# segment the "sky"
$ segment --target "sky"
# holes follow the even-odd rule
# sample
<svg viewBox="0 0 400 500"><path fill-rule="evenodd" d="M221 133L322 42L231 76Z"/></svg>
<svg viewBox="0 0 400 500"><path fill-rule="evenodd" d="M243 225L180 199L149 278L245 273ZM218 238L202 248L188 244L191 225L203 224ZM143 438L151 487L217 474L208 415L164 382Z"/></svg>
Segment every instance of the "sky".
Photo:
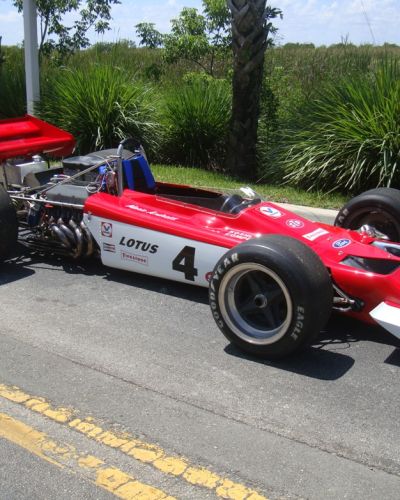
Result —
<svg viewBox="0 0 400 500"><path fill-rule="evenodd" d="M386 42L400 44L400 0L277 0L272 2L268 0L268 4L280 8L283 13L283 19L273 22L279 31L275 43L280 44L292 42L311 43L318 45L329 45L346 40L355 44L370 43L380 45ZM121 4L113 6L112 13L111 30L104 35L90 34L91 43L99 41L116 41L120 39L135 40L135 25L143 21L155 23L158 30L164 33L169 31L170 19L177 16L183 7L195 7L201 10L202 0L121 0ZM11 0L0 0L0 33L3 45L12 45L21 43L23 39L23 22L22 17L13 6Z"/></svg>

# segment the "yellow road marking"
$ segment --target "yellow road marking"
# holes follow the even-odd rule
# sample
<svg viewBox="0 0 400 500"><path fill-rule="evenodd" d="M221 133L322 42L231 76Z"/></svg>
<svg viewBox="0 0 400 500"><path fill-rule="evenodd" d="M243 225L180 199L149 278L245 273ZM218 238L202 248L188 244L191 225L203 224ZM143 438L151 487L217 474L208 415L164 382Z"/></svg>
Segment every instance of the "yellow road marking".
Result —
<svg viewBox="0 0 400 500"><path fill-rule="evenodd" d="M60 445L48 437L44 432L40 432L20 421L15 419L4 413L0 413L0 437L5 439L27 450L42 459L59 467L67 467L77 472L100 488L104 489L118 497L125 500L175 500L170 496L158 489L140 482L117 468L108 466L101 460L93 456L80 453L71 445Z"/></svg>
<svg viewBox="0 0 400 500"><path fill-rule="evenodd" d="M186 458L182 457L170 456L159 446L142 441L127 433L119 433L103 429L93 417L77 418L79 412L72 408L54 407L44 398L32 396L26 393L17 387L0 384L0 396L8 400L22 405L59 423L74 429L89 438L102 444L119 450L125 454L141 462L150 464L155 468L164 473L179 477L191 484L206 488L213 491L218 496L225 499L238 500L269 500L263 496L243 485L222 477L206 469L190 464Z"/></svg>

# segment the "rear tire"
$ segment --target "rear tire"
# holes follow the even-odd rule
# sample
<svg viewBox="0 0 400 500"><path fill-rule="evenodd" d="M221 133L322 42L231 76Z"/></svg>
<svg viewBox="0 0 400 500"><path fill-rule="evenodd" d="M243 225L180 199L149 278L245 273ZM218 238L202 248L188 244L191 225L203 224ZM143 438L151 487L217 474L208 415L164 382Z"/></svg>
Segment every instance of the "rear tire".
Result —
<svg viewBox="0 0 400 500"><path fill-rule="evenodd" d="M9 196L2 185L0 185L0 263L10 256L15 252L17 243L18 229L18 223L15 209Z"/></svg>
<svg viewBox="0 0 400 500"><path fill-rule="evenodd" d="M367 191L353 198L341 208L335 220L335 225L341 227L355 230L359 229L364 225L368 225L389 238L390 241L396 242L400 242L400 191L392 188L375 188Z"/></svg>
<svg viewBox="0 0 400 500"><path fill-rule="evenodd" d="M277 235L269 235L264 237L250 240L235 247L226 253L217 264L210 282L210 306L215 320L224 335L234 344L241 349L257 356L275 359L287 356L312 341L328 321L332 308L333 295L331 279L326 268L315 252L298 240L289 237Z"/></svg>

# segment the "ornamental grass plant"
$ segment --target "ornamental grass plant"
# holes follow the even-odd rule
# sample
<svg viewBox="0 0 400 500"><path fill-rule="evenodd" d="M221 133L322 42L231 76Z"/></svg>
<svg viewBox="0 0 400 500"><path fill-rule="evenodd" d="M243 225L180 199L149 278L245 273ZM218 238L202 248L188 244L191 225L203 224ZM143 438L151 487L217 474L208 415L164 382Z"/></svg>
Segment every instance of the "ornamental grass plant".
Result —
<svg viewBox="0 0 400 500"><path fill-rule="evenodd" d="M26 113L26 100L25 83L24 60L22 51L16 47L6 47L4 50L4 61L0 66L0 119L22 116Z"/></svg>
<svg viewBox="0 0 400 500"><path fill-rule="evenodd" d="M59 69L51 74L43 90L39 113L42 118L70 132L77 138L77 150L82 153L116 146L123 138L132 137L140 140L150 154L154 154L158 147L160 132L157 116L156 97L150 86L135 80L131 74L121 69L107 65L91 64L84 68L68 69Z"/></svg>
<svg viewBox="0 0 400 500"><path fill-rule="evenodd" d="M172 88L166 93L162 114L162 124L164 129L165 139L163 150L163 159L168 162L192 166L200 166L210 168L220 167L224 163L227 129L230 116L231 102L230 86L226 81L200 78L194 78L181 84L180 88Z"/></svg>
<svg viewBox="0 0 400 500"><path fill-rule="evenodd" d="M285 135L284 164L286 179L290 184L303 187L328 191L349 191L356 193L372 187L381 186L400 187L400 66L397 60L387 60L368 76L348 78L326 86L319 92L319 96L304 105L295 122L295 126L288 129Z"/></svg>

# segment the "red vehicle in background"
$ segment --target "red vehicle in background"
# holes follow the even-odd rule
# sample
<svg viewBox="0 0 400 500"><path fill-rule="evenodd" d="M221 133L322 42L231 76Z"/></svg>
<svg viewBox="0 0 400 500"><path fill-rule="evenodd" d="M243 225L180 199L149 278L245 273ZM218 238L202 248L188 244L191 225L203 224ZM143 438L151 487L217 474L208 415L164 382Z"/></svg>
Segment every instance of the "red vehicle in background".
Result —
<svg viewBox="0 0 400 500"><path fill-rule="evenodd" d="M396 190L383 188L370 191L351 200L339 213L335 226L312 222L260 198L251 188L244 188L234 193L155 181L140 143L131 139L123 140L117 149L98 151L82 156L68 157L75 147L72 135L30 116L0 122L0 261L11 256L18 241L34 252L58 254L70 259L98 256L106 266L208 287L211 311L217 325L228 339L242 349L258 356L278 358L291 354L313 339L324 326L333 310L369 322L376 322L400 339L400 243L400 194ZM46 155L64 157L58 166L52 166L44 159Z"/></svg>

